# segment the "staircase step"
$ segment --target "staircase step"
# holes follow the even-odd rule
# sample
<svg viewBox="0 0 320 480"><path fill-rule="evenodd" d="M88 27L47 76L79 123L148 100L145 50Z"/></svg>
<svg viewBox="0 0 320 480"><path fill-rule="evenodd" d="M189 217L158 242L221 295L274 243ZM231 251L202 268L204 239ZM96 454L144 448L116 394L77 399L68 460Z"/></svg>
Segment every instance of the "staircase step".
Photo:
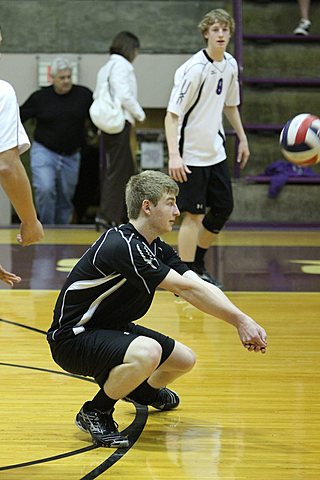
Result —
<svg viewBox="0 0 320 480"><path fill-rule="evenodd" d="M269 198L268 194L269 184L248 183L244 179L233 181L234 205L234 210L230 218L230 222L259 222L281 224L320 224L320 219L319 215L320 207L319 185L315 184L300 184L286 183L276 198Z"/></svg>
<svg viewBox="0 0 320 480"><path fill-rule="evenodd" d="M306 36L302 35L284 34L286 35L280 34L244 34L242 39L249 41L263 43L281 42L288 43L286 42L292 43L290 42L303 43L320 43L320 35L308 35Z"/></svg>
<svg viewBox="0 0 320 480"><path fill-rule="evenodd" d="M286 183L297 184L320 184L320 175L310 176L299 176L301 177L293 176L288 178ZM250 175L245 177L245 180L249 183L256 183L265 184L270 183L272 177L265 175Z"/></svg>
<svg viewBox="0 0 320 480"><path fill-rule="evenodd" d="M273 86L282 87L320 87L320 78L299 78L301 79L295 78L276 78L268 77L262 78L248 77L244 77L242 80L243 83L250 86L256 86L272 88Z"/></svg>

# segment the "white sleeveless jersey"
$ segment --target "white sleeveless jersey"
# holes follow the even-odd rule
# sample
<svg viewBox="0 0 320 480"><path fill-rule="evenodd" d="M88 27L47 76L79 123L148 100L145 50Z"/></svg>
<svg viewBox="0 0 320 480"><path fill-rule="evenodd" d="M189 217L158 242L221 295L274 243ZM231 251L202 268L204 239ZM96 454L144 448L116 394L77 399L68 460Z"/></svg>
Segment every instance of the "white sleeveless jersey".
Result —
<svg viewBox="0 0 320 480"><path fill-rule="evenodd" d="M186 164L192 166L209 166L220 162L226 158L224 143L225 137L222 120L223 106L238 106L240 101L238 78L238 66L234 57L226 52L221 62L212 61L204 49L193 55L190 59L177 69L167 111L179 115L179 141L180 153Z"/></svg>

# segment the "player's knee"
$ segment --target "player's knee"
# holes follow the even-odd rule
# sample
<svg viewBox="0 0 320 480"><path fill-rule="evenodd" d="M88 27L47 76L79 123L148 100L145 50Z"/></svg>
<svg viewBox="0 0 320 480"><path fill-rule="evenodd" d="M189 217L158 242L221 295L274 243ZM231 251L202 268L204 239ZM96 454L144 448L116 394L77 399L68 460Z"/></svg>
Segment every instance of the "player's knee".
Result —
<svg viewBox="0 0 320 480"><path fill-rule="evenodd" d="M233 203L229 208L219 212L215 212L213 213L211 209L205 216L202 223L203 223L204 228L213 233L219 233L222 229L229 218L233 210Z"/></svg>
<svg viewBox="0 0 320 480"><path fill-rule="evenodd" d="M126 360L137 364L137 368L139 368L145 371L147 375L150 375L158 366L160 362L162 353L162 349L160 344L156 340L146 337L141 336L134 340L129 348L131 347L129 354L129 356Z"/></svg>
<svg viewBox="0 0 320 480"><path fill-rule="evenodd" d="M156 341L152 339L148 338L142 355L141 362L144 366L146 372L150 374L157 368L160 362L162 354L162 349L160 344Z"/></svg>
<svg viewBox="0 0 320 480"><path fill-rule="evenodd" d="M195 365L196 361L196 356L194 352L188 347L186 347L185 356L185 370L186 372L191 370Z"/></svg>
<svg viewBox="0 0 320 480"><path fill-rule="evenodd" d="M177 370L181 371L185 373L191 370L194 366L196 362L196 356L194 352L188 347L184 345L180 351L178 356L176 358L175 366Z"/></svg>
<svg viewBox="0 0 320 480"><path fill-rule="evenodd" d="M188 212L184 212L182 222L185 224L193 224L197 227L200 226L203 218L203 214L196 214Z"/></svg>

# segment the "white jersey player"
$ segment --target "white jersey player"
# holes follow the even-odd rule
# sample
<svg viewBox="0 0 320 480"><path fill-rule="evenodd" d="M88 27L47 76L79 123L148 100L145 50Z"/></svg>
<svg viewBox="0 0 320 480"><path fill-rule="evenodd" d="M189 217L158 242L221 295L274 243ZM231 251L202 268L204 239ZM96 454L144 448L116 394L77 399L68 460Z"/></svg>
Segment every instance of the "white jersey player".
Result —
<svg viewBox="0 0 320 480"><path fill-rule="evenodd" d="M177 70L165 120L166 135L169 153L169 175L179 183L180 192L178 198L179 210L185 214L178 234L178 249L182 260L202 278L220 287L222 285L206 271L204 264L204 255L214 239L215 234L219 233L233 210L233 199L231 181L227 165L223 124L224 113L237 134L239 141L237 160L243 169L249 157L248 143L242 124L238 108L240 101L238 78L238 66L235 58L225 51L234 30L234 21L228 13L220 8L209 12L200 23L199 27L208 46L194 55Z"/></svg>

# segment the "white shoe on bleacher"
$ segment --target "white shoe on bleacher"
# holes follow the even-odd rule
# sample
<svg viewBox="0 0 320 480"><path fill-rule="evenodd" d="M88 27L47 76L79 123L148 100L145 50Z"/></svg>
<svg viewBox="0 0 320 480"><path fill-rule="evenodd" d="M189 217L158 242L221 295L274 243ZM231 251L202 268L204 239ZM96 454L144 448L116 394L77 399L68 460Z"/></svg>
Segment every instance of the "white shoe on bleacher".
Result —
<svg viewBox="0 0 320 480"><path fill-rule="evenodd" d="M296 35L302 35L306 36L309 35L309 30L311 25L311 21L306 19L304 19L302 18L299 23L298 25L293 32Z"/></svg>

